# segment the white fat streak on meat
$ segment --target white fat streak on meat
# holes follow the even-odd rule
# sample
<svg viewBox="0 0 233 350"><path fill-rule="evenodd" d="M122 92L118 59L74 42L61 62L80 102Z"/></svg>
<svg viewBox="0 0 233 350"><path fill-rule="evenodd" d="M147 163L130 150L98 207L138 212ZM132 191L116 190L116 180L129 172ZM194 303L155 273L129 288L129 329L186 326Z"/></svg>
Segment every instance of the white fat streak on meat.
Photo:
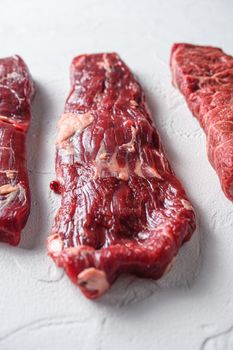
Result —
<svg viewBox="0 0 233 350"><path fill-rule="evenodd" d="M51 255L57 255L62 251L63 247L63 243L61 239L58 234L54 234L50 236L47 241L48 250Z"/></svg>
<svg viewBox="0 0 233 350"><path fill-rule="evenodd" d="M101 155L100 153L99 159L102 160L107 160L108 158L108 154L106 153L102 153Z"/></svg>
<svg viewBox="0 0 233 350"><path fill-rule="evenodd" d="M50 236L47 240L47 246L49 254L53 256L54 257L59 257L60 254L63 253L70 257L76 257L80 254L84 253L82 256L82 260L83 258L87 265L88 263L88 259L87 254L85 254L87 250L82 246L65 247L63 242L59 234L56 233L51 235ZM92 250L88 249L88 252Z"/></svg>
<svg viewBox="0 0 233 350"><path fill-rule="evenodd" d="M0 88L1 87L5 89L8 89L12 94L12 96L13 94L18 101L20 106L22 104L20 103L26 99L24 98L20 98L18 94L15 90L4 84L0 84Z"/></svg>
<svg viewBox="0 0 233 350"><path fill-rule="evenodd" d="M14 179L16 175L18 172L19 171L13 170L5 170L6 177L10 179Z"/></svg>
<svg viewBox="0 0 233 350"><path fill-rule="evenodd" d="M162 235L168 238L173 241L174 240L173 231L172 231L170 226L164 226L166 227L162 226L161 227L159 226L155 229L159 231L160 231L161 235Z"/></svg>
<svg viewBox="0 0 233 350"><path fill-rule="evenodd" d="M148 239L151 235L151 231L155 230L157 233L158 231L161 236L164 236L172 240L174 239L173 235L174 233L171 228L170 226L166 225L165 226L161 225L158 226L157 219L157 212L158 211L154 210L151 212L149 212L147 206L145 207L146 211L147 226L148 232L148 236L146 235L147 233L147 231L143 232L143 234L142 238L144 239Z"/></svg>
<svg viewBox="0 0 233 350"><path fill-rule="evenodd" d="M228 78L224 79L224 76L226 73L229 74L229 72L233 72L233 69L229 67L229 68L226 69L220 72L215 72L217 73L210 75L212 76L198 76L198 83L200 87L206 83L208 84L209 81L216 81L219 85L223 85L223 84L227 85L231 85L231 83ZM176 64L176 57L179 53L180 50L182 50L182 46L181 48L177 47L175 52L173 52L171 62L171 68L172 72L176 72L178 68ZM176 88L178 88L176 76L176 74L173 74L173 83ZM198 65L194 64L190 62L190 65L194 66L198 72L199 68ZM197 78L197 76L192 74L188 74L189 77Z"/></svg>
<svg viewBox="0 0 233 350"><path fill-rule="evenodd" d="M76 257L80 256L81 258L84 262L87 267L89 265L88 254L86 253L89 253L93 251L95 251L95 249L93 248L86 249L85 246L80 245L80 246L69 247L64 249L63 252L64 252L66 256L73 257L75 258Z"/></svg>
<svg viewBox="0 0 233 350"><path fill-rule="evenodd" d="M218 150L220 145L220 147L222 147L226 141L220 143L214 147L213 146L211 142L209 141L212 133L216 132L216 129L221 135L221 130L217 130L222 127L220 126L226 122L226 121L225 120L221 120L219 121L210 123L207 127L206 129L207 141L207 148L209 156L212 162L215 154L216 154L216 150ZM227 123L229 123L229 121L227 121ZM232 139L229 140L232 141ZM232 123L231 121L230 123Z"/></svg>
<svg viewBox="0 0 233 350"><path fill-rule="evenodd" d="M12 147L0 146L0 166L1 171L6 171L5 169L1 169L2 164L6 163L1 161L3 160L1 159L3 156L3 158L8 160L8 164L9 168L14 167L16 159L15 158L15 153ZM1 151L2 149L2 153Z"/></svg>
<svg viewBox="0 0 233 350"><path fill-rule="evenodd" d="M101 69L101 68L105 69L106 72L109 73L111 72L111 66L108 59L106 54L103 54L103 59L99 62L97 62L97 66Z"/></svg>
<svg viewBox="0 0 233 350"><path fill-rule="evenodd" d="M159 179L162 179L161 175L160 175L156 169L149 166L146 166L145 168L145 172L148 173L146 174L152 177L155 177Z"/></svg>
<svg viewBox="0 0 233 350"><path fill-rule="evenodd" d="M15 177L18 172L18 171L12 169L9 169L5 170L0 170L0 173L5 174L7 178L12 179Z"/></svg>
<svg viewBox="0 0 233 350"><path fill-rule="evenodd" d="M221 143L215 147L214 146L214 151L216 154L216 151L220 148L224 147L229 144L233 143L233 138L230 139ZM209 144L208 142L208 146L209 148Z"/></svg>
<svg viewBox="0 0 233 350"><path fill-rule="evenodd" d="M29 126L29 122L27 121L19 120L20 116L15 115L11 116L7 116L0 115L0 121L5 122L10 126L10 125L16 128L21 130L22 131L27 132L27 130ZM26 100L23 98L21 99L19 99L19 104L21 104L21 101ZM4 147L0 147L0 149L2 148ZM5 147L8 148L10 147Z"/></svg>
<svg viewBox="0 0 233 350"><path fill-rule="evenodd" d="M20 204L22 206L25 204L26 200L26 194L25 190L22 185L18 184L16 186L6 185L3 186L9 186L2 189L2 194L0 193L3 197L3 199L0 199L0 209L2 209L10 205L13 201L17 200Z"/></svg>
<svg viewBox="0 0 233 350"><path fill-rule="evenodd" d="M69 141L65 141L60 145L59 145L58 152L62 159L63 164L69 164L73 162L74 162L75 156L75 151L73 143L67 142ZM57 172L60 172L60 170L58 167Z"/></svg>
<svg viewBox="0 0 233 350"><path fill-rule="evenodd" d="M215 129L219 127L217 126L221 126L223 123L223 125L226 124L233 124L233 121L229 120L219 120L214 123L211 123L208 129L208 136L213 128Z"/></svg>
<svg viewBox="0 0 233 350"><path fill-rule="evenodd" d="M64 243L61 238L59 234L55 233L50 236L47 240L47 246L49 254L54 258L60 258L58 257L63 253L70 257L76 257L80 254L82 254L82 258L88 266L88 259L85 248L83 246L69 247L64 247ZM87 250L90 251L90 250L91 249ZM83 252L84 254L81 253Z"/></svg>
<svg viewBox="0 0 233 350"><path fill-rule="evenodd" d="M94 118L90 112L89 112L82 114L66 113L62 114L60 119L58 123L58 128L59 130L56 142L61 145L65 141L75 134L76 132L80 133L89 125L93 122Z"/></svg>
<svg viewBox="0 0 233 350"><path fill-rule="evenodd" d="M130 100L130 103L131 107L137 107L138 105L138 103L134 100ZM125 122L124 123L125 125Z"/></svg>
<svg viewBox="0 0 233 350"><path fill-rule="evenodd" d="M151 177L155 177L159 179L162 179L161 175L160 175L156 169L149 166L145 164L144 163L142 158L140 157L141 158L137 160L136 163L134 171L134 173L140 177L145 178L145 176L144 174Z"/></svg>
<svg viewBox="0 0 233 350"><path fill-rule="evenodd" d="M14 191L10 193L2 200L0 200L0 208L2 209L10 205L10 203L11 203L15 200L17 195L17 191Z"/></svg>
<svg viewBox="0 0 233 350"><path fill-rule="evenodd" d="M123 144L120 146L119 145L119 149L125 149L129 152L134 152L135 150L134 144L136 140L137 129L135 127L131 126L131 130L132 136L131 140L127 143ZM125 123L124 121L123 126Z"/></svg>
<svg viewBox="0 0 233 350"><path fill-rule="evenodd" d="M15 81L20 82L24 80L25 79L24 75L19 73L20 72L15 71L11 71L13 72L8 73L6 77L6 79L11 79Z"/></svg>
<svg viewBox="0 0 233 350"><path fill-rule="evenodd" d="M127 181L129 177L129 169L128 164L124 164L126 165L124 167L120 167L118 162L117 159L117 151L115 151L109 159L102 143L101 146L94 163L95 178L100 177L104 176L103 175L104 170L108 170L111 175L117 177L122 180Z"/></svg>
<svg viewBox="0 0 233 350"><path fill-rule="evenodd" d="M17 184L18 189L19 189L17 193L19 201L23 204L21 205L24 205L26 201L26 193L25 189L21 184Z"/></svg>
<svg viewBox="0 0 233 350"><path fill-rule="evenodd" d="M143 161L140 157L140 160L137 159L134 171L136 175L138 175L140 177L144 177L143 172L142 174L142 169Z"/></svg>
<svg viewBox="0 0 233 350"><path fill-rule="evenodd" d="M106 151L103 141L102 141L98 152L95 161L93 162L94 168L95 178L102 177L103 171L106 170L112 175L122 180L127 181L130 175L130 171L127 163L122 167L119 166L117 159L117 147L113 154L109 155ZM156 169L144 163L141 154L136 161L134 173L140 177L145 178L145 174L150 177L155 177L162 180L162 177ZM132 133L132 137L129 142L118 147L120 149L125 148L129 153L135 151L134 145L136 138L137 131L135 127L131 126ZM162 166L165 171L166 167L162 153L157 152L160 158Z"/></svg>
<svg viewBox="0 0 233 350"><path fill-rule="evenodd" d="M106 151L105 144L104 146L104 141L102 140L97 154L95 160L97 163L100 160L105 160L109 158L108 156L107 158L108 153Z"/></svg>
<svg viewBox="0 0 233 350"><path fill-rule="evenodd" d="M225 144L230 143L232 140L233 142L233 137L225 141L223 141L218 144L214 147L213 147L209 141L210 136L211 138L211 133L213 133L216 129L219 134L220 135L225 133L229 133L229 130L221 130L221 126L232 124L233 124L233 121L227 120L219 120L214 123L210 123L209 127L207 131L207 146L209 149L213 149L215 153L220 147L225 146ZM221 139L220 136L219 139Z"/></svg>
<svg viewBox="0 0 233 350"><path fill-rule="evenodd" d="M108 282L106 277L106 273L103 271L92 267L86 269L80 273L77 277L77 282L84 291L86 290L92 292L96 292L94 297L100 296L106 292L109 288L110 286Z"/></svg>
<svg viewBox="0 0 233 350"><path fill-rule="evenodd" d="M143 231L138 233L138 237L140 240L144 240L144 241L148 239L150 236L150 232L148 231Z"/></svg>
<svg viewBox="0 0 233 350"><path fill-rule="evenodd" d="M145 205L146 215L146 217L147 221L146 219L148 229L154 229L157 225L157 213L154 209L151 213L148 209L147 205ZM151 199L152 201L155 207L156 207L155 202L154 196L152 194ZM149 237L150 236L146 237L149 238Z"/></svg>
<svg viewBox="0 0 233 350"><path fill-rule="evenodd" d="M219 107L217 106L213 108L206 113L202 116L202 120L205 130L207 131L210 126L211 126L212 122L211 121L213 112L214 114L218 114L220 120L225 120L224 117L226 115L230 113L233 113L233 109L231 105L228 105L224 107Z"/></svg>
<svg viewBox="0 0 233 350"><path fill-rule="evenodd" d="M181 199L181 202L183 206L185 209L193 211L193 208L189 201L185 199Z"/></svg>
<svg viewBox="0 0 233 350"><path fill-rule="evenodd" d="M104 142L102 141L94 163L95 173L95 178L100 177L102 177L102 174L104 170L108 170L111 175L117 177L122 180L127 181L129 177L129 168L127 162L123 167L119 166L119 164L117 160L117 148L115 151L111 156L107 154L104 144ZM120 149L125 148L128 152L132 152L135 150L134 145L135 140L137 131L135 127L131 127L132 135L132 139L127 143L123 144L118 148Z"/></svg>
<svg viewBox="0 0 233 350"><path fill-rule="evenodd" d="M18 119L16 123L17 116L9 117L4 116L0 115L0 121L6 122L15 127L20 127L20 126L22 127L27 126L27 121L26 123ZM19 99L22 100L24 99Z"/></svg>
<svg viewBox="0 0 233 350"><path fill-rule="evenodd" d="M208 112L203 116L203 121L206 126L205 126L207 138L207 149L212 150L213 150L216 155L216 151L220 148L232 142L233 138L231 138L225 141L223 141L218 144L213 148L213 147L209 141L211 134L214 130L215 129L220 129L218 131L220 135L226 131L222 130L221 129L221 125L227 124L233 124L233 120L224 120L226 119L221 120L217 119L215 122L211 122L211 116L214 113L218 113L219 118L224 118L224 115L232 114L233 117L233 109L231 105L228 105L228 106L224 108L216 107ZM206 121L206 120L210 120L210 122L206 124Z"/></svg>
<svg viewBox="0 0 233 350"><path fill-rule="evenodd" d="M9 117L8 117L1 115L0 116L0 120L6 121L9 120Z"/></svg>
<svg viewBox="0 0 233 350"><path fill-rule="evenodd" d="M117 153L116 150L108 161L108 154L104 152L105 153L101 153L99 157L95 159L94 166L95 174L95 178L100 177L102 177L103 170L108 169L108 170L112 176L117 176L119 179L127 181L130 175L130 171L127 163L122 167L119 166L116 156ZM162 179L161 175L160 175L156 169L151 167L147 165L143 165L144 164L142 159L136 161L135 170L134 168L134 173L140 177L145 178L144 172L147 176L151 177L155 177L159 179ZM142 166L143 166L143 172L142 170Z"/></svg>
<svg viewBox="0 0 233 350"><path fill-rule="evenodd" d="M160 151L154 150L155 154L160 158L160 161L164 171L169 171L169 165L167 160L164 154L160 149Z"/></svg>
<svg viewBox="0 0 233 350"><path fill-rule="evenodd" d="M5 195L17 190L17 187L15 186L10 185L12 184L6 184L1 186L0 187L0 195Z"/></svg>
<svg viewBox="0 0 233 350"><path fill-rule="evenodd" d="M207 85L210 81L214 81L220 85L230 85L231 87L231 83L228 78L225 78L224 80L224 74L229 74L229 72L233 72L233 69L227 68L227 69L220 72L215 72L217 73L210 75L212 76L198 76L198 83L201 88L206 82ZM197 78L197 76L195 75L189 74L188 76L190 77ZM197 68L198 71L198 66L196 65L192 65Z"/></svg>

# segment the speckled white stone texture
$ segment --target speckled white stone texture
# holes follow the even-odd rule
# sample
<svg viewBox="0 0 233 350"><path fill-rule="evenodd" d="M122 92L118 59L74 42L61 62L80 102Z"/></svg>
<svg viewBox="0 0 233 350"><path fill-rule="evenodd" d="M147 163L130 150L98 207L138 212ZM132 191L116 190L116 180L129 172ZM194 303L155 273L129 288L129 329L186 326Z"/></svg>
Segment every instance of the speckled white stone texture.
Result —
<svg viewBox="0 0 233 350"><path fill-rule="evenodd" d="M197 122L192 116L179 92L172 87L169 63L170 47L175 42L188 42L218 46L233 55L233 1L221 0L181 0L177 1L143 0L26 0L14 1L0 0L0 40L2 57L18 53L26 62L36 82L37 92L33 105L33 116L28 141L28 160L32 197L32 210L19 247L15 248L0 243L0 350L22 349L27 350L110 350L127 349L142 350L197 350L233 350L233 204L224 197L217 177L207 160L204 135ZM59 205L59 197L50 192L49 183L54 177L54 165L56 125L69 91L69 65L75 54L116 51L132 69L146 91L150 108L172 166L183 183L196 210L198 218L198 228L192 240L183 247L172 270L161 281L141 280L132 276L123 276L101 300L93 302L84 298L78 290L47 256L45 242L50 230L55 213Z"/></svg>

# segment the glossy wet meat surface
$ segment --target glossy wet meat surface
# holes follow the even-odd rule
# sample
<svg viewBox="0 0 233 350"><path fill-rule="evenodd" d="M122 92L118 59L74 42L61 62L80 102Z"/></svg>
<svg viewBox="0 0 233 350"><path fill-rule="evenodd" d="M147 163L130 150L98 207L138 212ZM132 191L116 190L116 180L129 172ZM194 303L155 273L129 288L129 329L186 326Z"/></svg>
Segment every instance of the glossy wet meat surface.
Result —
<svg viewBox="0 0 233 350"><path fill-rule="evenodd" d="M0 59L0 241L6 242L13 245L18 245L21 231L25 225L30 211L30 196L28 178L26 166L26 157L25 140L30 121L30 110L31 100L34 91L32 81L26 65L22 59L18 56L13 56L8 58Z"/></svg>
<svg viewBox="0 0 233 350"><path fill-rule="evenodd" d="M71 80L72 88L58 125L56 164L57 181L52 183L52 188L61 194L61 206L57 213L51 235L48 241L49 254L59 266L63 267L73 282L78 285L87 297L95 298L103 294L121 273L132 273L144 277L158 278L162 276L177 253L181 245L190 238L195 228L195 215L183 189L170 167L156 130L152 123L142 89L130 71L116 53L77 56L71 64Z"/></svg>
<svg viewBox="0 0 233 350"><path fill-rule="evenodd" d="M171 66L173 77L173 83L181 92L184 96L190 109L199 121L206 134L207 142L207 149L209 161L215 169L219 177L222 188L226 196L233 201L233 57L226 54L219 48L186 44L175 44L172 49L171 60Z"/></svg>

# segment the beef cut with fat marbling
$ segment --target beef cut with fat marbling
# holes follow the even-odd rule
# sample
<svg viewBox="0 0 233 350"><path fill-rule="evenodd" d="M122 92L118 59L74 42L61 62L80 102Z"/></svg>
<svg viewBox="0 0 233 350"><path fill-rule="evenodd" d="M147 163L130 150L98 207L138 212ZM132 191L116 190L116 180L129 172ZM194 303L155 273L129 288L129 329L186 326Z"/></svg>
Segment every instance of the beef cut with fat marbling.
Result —
<svg viewBox="0 0 233 350"><path fill-rule="evenodd" d="M200 124L206 133L208 158L210 162L218 174L223 191L228 198L233 202L233 57L224 53L221 49L209 46L200 46L180 43L182 44L174 44L171 54L171 67L173 78L173 83L181 92L184 96L191 111L197 118Z"/></svg>
<svg viewBox="0 0 233 350"><path fill-rule="evenodd" d="M61 194L61 206L57 213L48 244L49 254L59 266L64 268L70 278L88 298L96 298L105 292L121 273L132 273L142 277L158 279L168 270L181 245L190 238L195 228L195 214L181 184L177 179L169 164L157 132L152 122L142 89L128 68L116 53L83 55L74 58L71 67L71 91L66 102L65 109L58 123L58 134L56 146L56 168L57 180L51 183L51 187Z"/></svg>

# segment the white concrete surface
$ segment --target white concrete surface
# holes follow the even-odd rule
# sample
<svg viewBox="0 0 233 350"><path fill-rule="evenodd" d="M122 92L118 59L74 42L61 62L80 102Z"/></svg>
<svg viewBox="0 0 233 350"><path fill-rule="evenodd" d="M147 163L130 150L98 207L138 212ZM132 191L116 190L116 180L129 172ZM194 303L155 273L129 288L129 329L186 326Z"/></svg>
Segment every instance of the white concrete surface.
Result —
<svg viewBox="0 0 233 350"><path fill-rule="evenodd" d="M233 2L225 0L188 1L131 0L65 0L28 0L14 1L0 0L0 44L2 57L17 53L25 59L37 84L37 93L33 106L33 119L28 141L30 178L32 194L32 211L20 245L17 249L0 243L0 350L22 349L27 350L109 350L127 349L142 350L197 350L233 350L233 257L233 205L223 195L216 175L207 160L204 135L186 106L182 97L172 86L168 62L171 44L180 41L220 46L228 53L233 54L232 26ZM117 51L135 73L146 91L151 109L172 165L183 182L198 214L199 227L191 242L183 248L174 267L166 278L158 282L138 279L131 276L120 279L104 298L96 302L87 301L46 255L45 244L59 200L49 189L49 181L54 178L54 142L57 122L69 90L69 65L74 55L82 53L92 53L102 51Z"/></svg>

